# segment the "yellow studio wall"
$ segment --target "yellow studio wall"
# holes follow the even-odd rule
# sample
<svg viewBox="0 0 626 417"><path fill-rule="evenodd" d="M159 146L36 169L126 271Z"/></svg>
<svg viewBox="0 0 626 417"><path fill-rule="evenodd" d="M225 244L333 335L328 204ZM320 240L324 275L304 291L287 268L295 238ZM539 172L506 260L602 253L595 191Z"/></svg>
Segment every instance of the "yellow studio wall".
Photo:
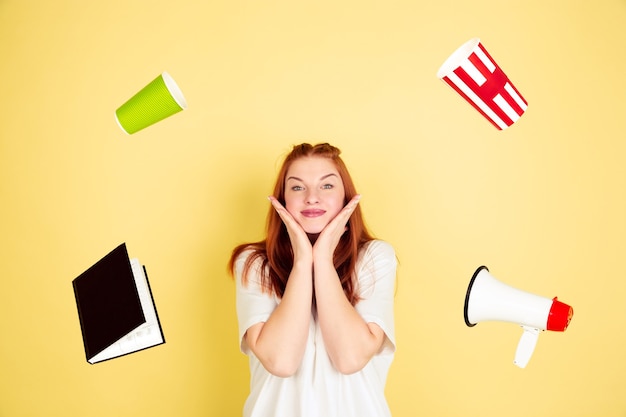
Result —
<svg viewBox="0 0 626 417"><path fill-rule="evenodd" d="M262 237L269 193L281 158L294 143L328 141L339 146L363 196L362 206L373 232L394 245L400 260L396 306L397 355L388 379L387 395L394 416L581 416L623 417L626 413L626 306L626 219L626 81L626 1L526 1L322 1L72 1L0 0L0 196L0 280L0 417L83 416L238 416L248 391L247 359L238 350L233 284L224 267L233 245ZM146 265L167 344L94 366L85 363L71 280L122 241ZM557 297L575 308L572 324L565 333L543 332L527 369L518 369L511 361L522 329L509 323L481 323L470 330L462 320L465 291L473 271L483 263L503 282L546 297ZM511 128L498 132L434 74L453 49L477 35L528 101L528 112ZM189 109L131 136L125 135L114 122L114 109L165 69L175 78L187 98Z"/></svg>

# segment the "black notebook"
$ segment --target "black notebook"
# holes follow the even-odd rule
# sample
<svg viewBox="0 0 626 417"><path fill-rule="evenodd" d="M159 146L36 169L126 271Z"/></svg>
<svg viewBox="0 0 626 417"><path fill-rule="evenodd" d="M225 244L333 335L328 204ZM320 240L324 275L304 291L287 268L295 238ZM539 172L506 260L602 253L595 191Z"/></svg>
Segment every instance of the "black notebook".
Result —
<svg viewBox="0 0 626 417"><path fill-rule="evenodd" d="M165 343L164 337L145 269L137 259L130 259L124 242L72 281L74 290L87 361L92 364L131 353Z"/></svg>

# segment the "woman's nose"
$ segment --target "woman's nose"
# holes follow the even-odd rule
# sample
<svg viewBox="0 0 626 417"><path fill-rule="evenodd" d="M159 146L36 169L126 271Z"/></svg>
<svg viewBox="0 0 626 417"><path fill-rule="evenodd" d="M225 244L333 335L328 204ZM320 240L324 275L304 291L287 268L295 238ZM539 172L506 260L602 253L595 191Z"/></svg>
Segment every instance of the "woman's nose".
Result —
<svg viewBox="0 0 626 417"><path fill-rule="evenodd" d="M314 204L319 202L318 194L317 194L316 190L309 190L306 195L305 198L306 205L307 204Z"/></svg>

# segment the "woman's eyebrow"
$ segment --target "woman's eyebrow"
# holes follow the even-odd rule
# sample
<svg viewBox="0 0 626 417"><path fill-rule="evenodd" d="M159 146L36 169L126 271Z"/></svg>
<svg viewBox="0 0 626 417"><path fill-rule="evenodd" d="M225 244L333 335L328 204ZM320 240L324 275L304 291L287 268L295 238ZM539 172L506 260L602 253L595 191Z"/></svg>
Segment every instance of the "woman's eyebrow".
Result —
<svg viewBox="0 0 626 417"><path fill-rule="evenodd" d="M333 177L338 177L339 176L335 173L330 173L323 176L318 180L321 181L322 181L330 177L335 176ZM293 180L302 182L304 181L300 178L295 176L291 176L287 178L286 181Z"/></svg>
<svg viewBox="0 0 626 417"><path fill-rule="evenodd" d="M320 178L320 181L322 181L332 176L338 177L336 176L338 175L334 173L330 173L330 174L325 175Z"/></svg>

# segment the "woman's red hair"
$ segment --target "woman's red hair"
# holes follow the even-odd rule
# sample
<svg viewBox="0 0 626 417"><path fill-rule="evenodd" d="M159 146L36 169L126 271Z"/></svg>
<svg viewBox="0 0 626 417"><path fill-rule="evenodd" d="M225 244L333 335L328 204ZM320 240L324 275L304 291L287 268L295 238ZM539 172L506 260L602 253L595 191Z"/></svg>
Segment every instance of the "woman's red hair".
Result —
<svg viewBox="0 0 626 417"><path fill-rule="evenodd" d="M289 237L286 228L274 208L270 206L267 218L266 238L258 242L242 244L234 248L228 265L230 273L235 275L235 264L238 257L246 250L252 250L251 255L247 257L242 274L242 278L244 285L251 267L257 259L261 259L261 285L268 292L282 298L293 264L293 253ZM354 275L358 253L362 246L373 239L372 235L368 232L359 206L357 206L350 218L347 226L348 230L342 236L334 254L334 265L340 279L345 295L353 305L359 300ZM281 204L285 205L285 184L287 172L293 161L303 157L322 157L330 159L334 162L342 180L345 192L344 205L357 194L353 181L343 161L339 156L341 151L332 145L325 143L314 145L304 143L293 147L292 151L286 156L278 175L275 185L273 195Z"/></svg>

